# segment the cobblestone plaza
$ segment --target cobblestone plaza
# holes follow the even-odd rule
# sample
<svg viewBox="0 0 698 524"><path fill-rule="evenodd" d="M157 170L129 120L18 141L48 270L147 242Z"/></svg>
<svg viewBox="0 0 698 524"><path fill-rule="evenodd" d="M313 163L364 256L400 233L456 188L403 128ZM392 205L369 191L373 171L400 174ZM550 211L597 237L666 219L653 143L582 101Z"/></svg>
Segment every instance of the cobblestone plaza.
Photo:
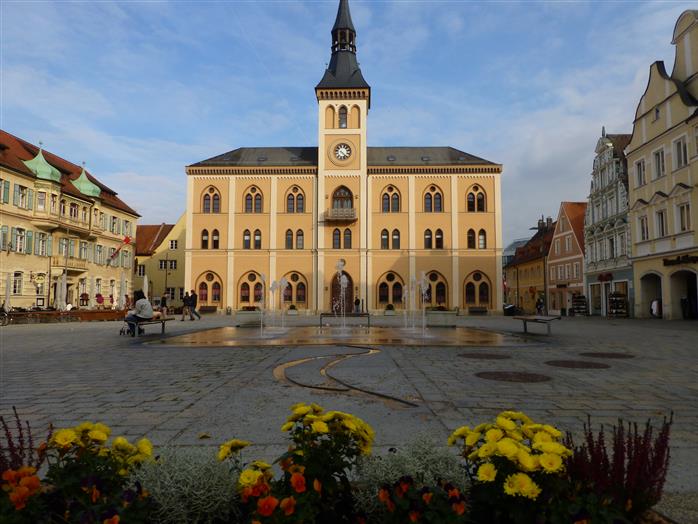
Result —
<svg viewBox="0 0 698 524"><path fill-rule="evenodd" d="M568 318L554 324L552 336L522 334L521 322L503 317L460 318L461 329L429 328L421 346L401 342L400 318L380 318L395 325L347 331L358 336L334 336L329 329L321 339L312 338L317 328L268 329L261 339L259 328L231 329L231 316L206 316L202 322L171 322L165 339L152 326L142 338L119 337L120 322L12 325L0 330L0 413L7 416L15 405L22 417L30 421L38 437L44 434L49 421L59 428L86 420L103 421L127 437L149 436L155 445L212 446L235 436L255 442L248 455L269 459L284 448L285 436L279 429L291 404L302 400L360 415L376 429L378 453L421 433L430 433L437 442L444 442L450 431L459 425L481 423L502 409L515 409L578 434L589 413L594 425L615 423L618 417L641 424L649 417L658 423L673 410L672 455L667 492L698 492L698 366L694 355L698 348L698 331L694 323ZM422 336L420 329L403 334L413 344ZM294 322L310 324L311 318L296 318ZM199 439L204 432L212 438Z"/></svg>

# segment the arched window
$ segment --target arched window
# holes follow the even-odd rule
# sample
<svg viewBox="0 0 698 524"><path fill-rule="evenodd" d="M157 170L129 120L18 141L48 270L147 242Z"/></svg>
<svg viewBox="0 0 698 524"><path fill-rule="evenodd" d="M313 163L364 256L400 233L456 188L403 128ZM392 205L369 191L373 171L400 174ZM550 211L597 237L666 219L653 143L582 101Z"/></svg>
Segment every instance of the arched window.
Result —
<svg viewBox="0 0 698 524"><path fill-rule="evenodd" d="M219 194L215 193L214 195L213 193L212 204L212 212L215 213L220 213L220 198Z"/></svg>
<svg viewBox="0 0 698 524"><path fill-rule="evenodd" d="M263 287L262 283L257 282L254 286L254 302L262 302L263 298Z"/></svg>
<svg viewBox="0 0 698 524"><path fill-rule="evenodd" d="M201 235L201 249L208 249L209 236L208 231L209 230L203 229Z"/></svg>
<svg viewBox="0 0 698 524"><path fill-rule="evenodd" d="M444 245L443 240L443 233L441 229L437 229L435 233L435 248L438 249L443 249Z"/></svg>
<svg viewBox="0 0 698 524"><path fill-rule="evenodd" d="M432 249L432 234L431 230L427 229L424 233L424 248L427 249Z"/></svg>
<svg viewBox="0 0 698 524"><path fill-rule="evenodd" d="M252 195L248 193L245 197L245 213L252 213L253 211L253 197Z"/></svg>
<svg viewBox="0 0 698 524"><path fill-rule="evenodd" d="M212 302L220 302L221 298L221 287L220 283L216 282L215 281L212 285Z"/></svg>
<svg viewBox="0 0 698 524"><path fill-rule="evenodd" d="M333 249L341 249L341 233L339 229L335 229L333 232L333 240L332 245Z"/></svg>
<svg viewBox="0 0 698 524"><path fill-rule="evenodd" d="M287 197L287 213L293 213L295 210L295 199L293 194L289 194Z"/></svg>
<svg viewBox="0 0 698 524"><path fill-rule="evenodd" d="M394 212L399 212L400 210L400 197L398 193L393 193L392 197L391 198L392 205L391 206L391 211Z"/></svg>
<svg viewBox="0 0 698 524"><path fill-rule="evenodd" d="M352 234L351 230L347 228L347 229L344 230L344 249L351 249L352 247Z"/></svg>
<svg viewBox="0 0 698 524"><path fill-rule="evenodd" d="M467 211L470 212L475 212L476 207L475 206L475 194L471 192L472 193L468 193L467 198Z"/></svg>
<svg viewBox="0 0 698 524"><path fill-rule="evenodd" d="M389 288L388 283L384 282L379 285L379 303L388 303L389 301Z"/></svg>
<svg viewBox="0 0 698 524"><path fill-rule="evenodd" d="M383 229L381 233L381 249L388 249L389 247L389 234L387 229Z"/></svg>
<svg viewBox="0 0 698 524"><path fill-rule="evenodd" d="M347 128L347 109L345 106L341 106L339 110L339 128Z"/></svg>
<svg viewBox="0 0 698 524"><path fill-rule="evenodd" d="M296 212L299 213L303 213L304 211L304 198L303 194L298 194L296 197Z"/></svg>
<svg viewBox="0 0 698 524"><path fill-rule="evenodd" d="M353 208L353 195L351 191L344 186L341 186L334 191L332 199L332 205L333 209L346 209Z"/></svg>
<svg viewBox="0 0 698 524"><path fill-rule="evenodd" d="M441 193L438 192L434 194L434 212L441 212L443 211L442 202L442 197Z"/></svg>
<svg viewBox="0 0 698 524"><path fill-rule="evenodd" d="M392 294L392 300L393 304L400 304L402 301L403 289L401 283L397 282L393 285Z"/></svg>
<svg viewBox="0 0 698 524"><path fill-rule="evenodd" d="M215 228L212 232L212 249L219 249L219 231Z"/></svg>
<svg viewBox="0 0 698 524"><path fill-rule="evenodd" d="M469 229L467 233L467 248L470 249L475 249L476 247L476 241L475 232L473 229Z"/></svg>
<svg viewBox="0 0 698 524"><path fill-rule="evenodd" d="M439 188L434 185L430 185L427 189L424 195L424 212L443 212L443 199L442 194Z"/></svg>
<svg viewBox="0 0 698 524"><path fill-rule="evenodd" d="M446 286L444 282L440 282L436 284L436 301L437 305L445 305L447 300L446 293Z"/></svg>
<svg viewBox="0 0 698 524"><path fill-rule="evenodd" d="M293 300L293 289L291 283L288 283L286 287L284 289L282 295L284 303L285 302L292 302Z"/></svg>
<svg viewBox="0 0 698 524"><path fill-rule="evenodd" d="M203 213L210 213L211 211L211 197L209 194L205 194L203 198Z"/></svg>
<svg viewBox="0 0 698 524"><path fill-rule="evenodd" d="M297 230L296 235L296 249L304 249L304 234L302 230Z"/></svg>
<svg viewBox="0 0 698 524"><path fill-rule="evenodd" d="M485 212L486 210L486 204L485 197L484 193L481 192L477 194L477 211L480 212Z"/></svg>
<svg viewBox="0 0 698 524"><path fill-rule="evenodd" d="M285 249L293 249L293 234L292 230L288 229L286 232L285 239Z"/></svg>
<svg viewBox="0 0 698 524"><path fill-rule="evenodd" d="M261 249L262 245L262 237L261 232L258 228L254 233L254 249Z"/></svg>
<svg viewBox="0 0 698 524"><path fill-rule="evenodd" d="M489 303L489 287L488 283L484 282L481 282L479 288L479 301L480 305L484 305L482 304L488 305Z"/></svg>
<svg viewBox="0 0 698 524"><path fill-rule="evenodd" d="M248 283L244 282L241 286L240 291L240 302L248 302L249 304L250 296L250 288Z"/></svg>
<svg viewBox="0 0 698 524"><path fill-rule="evenodd" d="M390 197L388 193L384 193L382 197L382 213L386 213L390 212Z"/></svg>
<svg viewBox="0 0 698 524"><path fill-rule="evenodd" d="M208 286L206 282L201 282L198 289L198 298L200 302L207 302L208 300Z"/></svg>
<svg viewBox="0 0 698 524"><path fill-rule="evenodd" d="M392 249L400 249L400 234L399 230L395 229L392 232Z"/></svg>
<svg viewBox="0 0 698 524"><path fill-rule="evenodd" d="M296 291L296 301L299 302L305 302L306 300L306 288L305 283L301 282L297 284Z"/></svg>
<svg viewBox="0 0 698 524"><path fill-rule="evenodd" d="M432 212L433 209L432 204L432 197L431 193L427 193L424 198L424 211L427 212Z"/></svg>
<svg viewBox="0 0 698 524"><path fill-rule="evenodd" d="M243 233L243 249L250 249L251 247L251 238L250 231L246 229Z"/></svg>
<svg viewBox="0 0 698 524"><path fill-rule="evenodd" d="M261 194L257 193L254 197L254 212L257 213L262 213L262 198Z"/></svg>
<svg viewBox="0 0 698 524"><path fill-rule="evenodd" d="M476 296L474 283L470 282L469 281L466 285L465 292L465 298L466 304L474 304L475 302L475 296Z"/></svg>
<svg viewBox="0 0 698 524"><path fill-rule="evenodd" d="M481 249L485 249L486 247L486 233L484 229L479 230L478 239L478 248Z"/></svg>

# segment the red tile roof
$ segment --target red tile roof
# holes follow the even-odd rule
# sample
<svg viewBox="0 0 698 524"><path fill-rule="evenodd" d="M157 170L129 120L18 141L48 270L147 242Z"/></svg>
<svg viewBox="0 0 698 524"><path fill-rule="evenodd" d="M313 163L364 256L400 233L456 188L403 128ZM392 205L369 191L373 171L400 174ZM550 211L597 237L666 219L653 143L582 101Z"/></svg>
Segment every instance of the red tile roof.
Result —
<svg viewBox="0 0 698 524"><path fill-rule="evenodd" d="M0 165L29 176L35 177L34 173L22 162L25 160L29 160L35 157L39 150L39 147L0 129ZM81 193L71 182L80 176L82 168L50 152L43 150L44 159L61 172L61 179L62 191L72 196L88 201L93 201L94 199ZM103 204L135 216L139 218L139 214L120 199L115 192L86 171L87 178L101 189L100 198Z"/></svg>
<svg viewBox="0 0 698 524"><path fill-rule="evenodd" d="M506 267L514 266L544 257L548 255L553 236L555 230L556 222L553 222L549 227L545 225L535 233L531 239L524 245L517 248L513 259L508 263Z"/></svg>
<svg viewBox="0 0 698 524"><path fill-rule="evenodd" d="M138 225L136 232L136 245L135 250L136 256L149 256L153 254L155 250L162 242L174 227L174 224L163 224L157 225Z"/></svg>
<svg viewBox="0 0 698 524"><path fill-rule="evenodd" d="M572 230L583 253L585 251L584 236L584 224L587 202L562 202L561 205L569 221Z"/></svg>

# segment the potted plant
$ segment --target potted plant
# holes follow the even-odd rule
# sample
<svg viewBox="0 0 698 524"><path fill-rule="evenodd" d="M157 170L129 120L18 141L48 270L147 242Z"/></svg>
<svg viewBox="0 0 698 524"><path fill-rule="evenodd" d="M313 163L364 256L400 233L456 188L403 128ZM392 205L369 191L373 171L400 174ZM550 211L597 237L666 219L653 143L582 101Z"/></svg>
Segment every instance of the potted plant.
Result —
<svg viewBox="0 0 698 524"><path fill-rule="evenodd" d="M96 301L98 305L98 308L101 309L103 308L104 300L104 298L102 294L101 293L97 293L95 296Z"/></svg>
<svg viewBox="0 0 698 524"><path fill-rule="evenodd" d="M259 326L261 319L261 312L258 306L251 305L242 306L241 310L237 311L235 316L235 320L236 326L241 327Z"/></svg>
<svg viewBox="0 0 698 524"><path fill-rule="evenodd" d="M298 315L298 311L296 306L295 304L291 304L288 308L287 313L287 315L293 316L297 316Z"/></svg>
<svg viewBox="0 0 698 524"><path fill-rule="evenodd" d="M80 295L80 300L79 305L82 306L88 306L89 296L87 293L83 293L81 294Z"/></svg>
<svg viewBox="0 0 698 524"><path fill-rule="evenodd" d="M394 316L395 314L395 309L393 304L387 304L385 309L384 314L386 316Z"/></svg>

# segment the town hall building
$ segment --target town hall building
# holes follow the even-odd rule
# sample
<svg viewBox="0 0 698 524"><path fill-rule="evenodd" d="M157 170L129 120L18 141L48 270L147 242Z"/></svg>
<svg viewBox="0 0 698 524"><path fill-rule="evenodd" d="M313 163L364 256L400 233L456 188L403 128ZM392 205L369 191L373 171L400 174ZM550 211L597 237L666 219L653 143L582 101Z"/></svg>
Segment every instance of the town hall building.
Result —
<svg viewBox="0 0 698 524"><path fill-rule="evenodd" d="M200 305L222 310L261 307L312 313L336 311L339 307L351 312L357 303L361 311L378 312L405 308L438 307L468 312L502 310L501 166L452 147L372 147L367 144L368 117L372 91L357 63L357 39L347 0L341 0L332 32L331 60L315 90L318 106L318 146L238 148L187 167L185 287L197 290ZM284 288L272 293L271 284L284 279Z"/></svg>

